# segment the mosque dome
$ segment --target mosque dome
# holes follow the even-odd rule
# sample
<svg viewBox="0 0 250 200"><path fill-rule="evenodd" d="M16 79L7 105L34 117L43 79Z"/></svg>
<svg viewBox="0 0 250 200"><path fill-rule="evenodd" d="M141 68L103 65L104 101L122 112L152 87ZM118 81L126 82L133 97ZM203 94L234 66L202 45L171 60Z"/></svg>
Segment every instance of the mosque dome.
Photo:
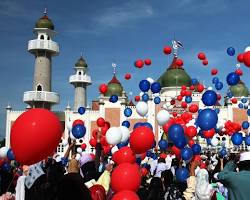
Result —
<svg viewBox="0 0 250 200"><path fill-rule="evenodd" d="M53 22L49 19L46 13L45 12L43 17L42 17L36 22L35 27L36 28L47 28L53 30L54 30L54 26Z"/></svg>
<svg viewBox="0 0 250 200"><path fill-rule="evenodd" d="M176 64L177 57L175 56L172 62L172 63L166 71L162 74L158 80L158 81L161 85L161 87L177 87L175 86L181 87L182 85L189 86L191 85L191 79L189 75L188 75L184 69Z"/></svg>
<svg viewBox="0 0 250 200"><path fill-rule="evenodd" d="M112 79L108 84L108 90L105 94L105 96L111 96L113 95L122 96L123 88L121 84L114 74L113 78Z"/></svg>
<svg viewBox="0 0 250 200"><path fill-rule="evenodd" d="M232 93L234 97L243 97L241 96L247 97L249 95L249 91L248 89L242 81L239 82L239 83L233 86L230 86L230 90Z"/></svg>
<svg viewBox="0 0 250 200"><path fill-rule="evenodd" d="M75 67L82 67L87 68L88 66L84 58L81 56L78 60L75 65Z"/></svg>

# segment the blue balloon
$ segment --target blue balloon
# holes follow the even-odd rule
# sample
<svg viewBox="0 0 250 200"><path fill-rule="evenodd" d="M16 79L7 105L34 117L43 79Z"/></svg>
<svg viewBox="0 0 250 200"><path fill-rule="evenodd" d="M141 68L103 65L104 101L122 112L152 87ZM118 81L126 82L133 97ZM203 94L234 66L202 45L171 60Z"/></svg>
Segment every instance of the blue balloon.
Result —
<svg viewBox="0 0 250 200"><path fill-rule="evenodd" d="M168 146L168 144L167 140L162 140L164 139L160 140L158 144L161 150L166 150Z"/></svg>
<svg viewBox="0 0 250 200"><path fill-rule="evenodd" d="M142 121L141 126L145 126L151 129L152 130L153 130L153 126L148 122L144 122L144 124Z"/></svg>
<svg viewBox="0 0 250 200"><path fill-rule="evenodd" d="M210 145L211 145L211 138L206 138L207 144Z"/></svg>
<svg viewBox="0 0 250 200"><path fill-rule="evenodd" d="M191 147L194 155L199 155L201 151L201 146L199 144L195 144Z"/></svg>
<svg viewBox="0 0 250 200"><path fill-rule="evenodd" d="M220 109L218 108L214 109L214 110L218 115L220 113Z"/></svg>
<svg viewBox="0 0 250 200"><path fill-rule="evenodd" d="M138 157L136 158L136 162L139 166L140 165L142 160L140 159L142 158Z"/></svg>
<svg viewBox="0 0 250 200"><path fill-rule="evenodd" d="M245 140L245 144L248 146L250 146L250 135L247 135L244 140Z"/></svg>
<svg viewBox="0 0 250 200"><path fill-rule="evenodd" d="M193 157L193 153L192 149L191 149L187 147L185 147L185 148L181 150L181 155L183 160L187 160L186 161L191 159Z"/></svg>
<svg viewBox="0 0 250 200"><path fill-rule="evenodd" d="M115 103L118 101L118 96L116 95L112 95L109 100L110 102Z"/></svg>
<svg viewBox="0 0 250 200"><path fill-rule="evenodd" d="M11 167L9 163L7 162L6 162L2 165L2 169L7 172L8 171L12 170L11 169Z"/></svg>
<svg viewBox="0 0 250 200"><path fill-rule="evenodd" d="M185 99L186 104L187 103L191 103L192 101L192 97L190 96L186 96Z"/></svg>
<svg viewBox="0 0 250 200"><path fill-rule="evenodd" d="M218 90L221 90L223 87L223 83L221 82L219 82L215 84L215 88Z"/></svg>
<svg viewBox="0 0 250 200"><path fill-rule="evenodd" d="M191 80L191 85L195 85L198 84L198 79L194 78L192 79Z"/></svg>
<svg viewBox="0 0 250 200"><path fill-rule="evenodd" d="M154 99L154 103L157 104L159 104L161 101L160 97L155 97Z"/></svg>
<svg viewBox="0 0 250 200"><path fill-rule="evenodd" d="M180 182L185 182L189 176L189 172L187 168L183 167L179 168L176 170L176 179Z"/></svg>
<svg viewBox="0 0 250 200"><path fill-rule="evenodd" d="M150 89L150 82L147 80L141 80L139 84L139 87L141 91L146 92Z"/></svg>
<svg viewBox="0 0 250 200"><path fill-rule="evenodd" d="M130 122L126 120L127 121L123 121L122 124L122 126L124 126L128 128L130 127Z"/></svg>
<svg viewBox="0 0 250 200"><path fill-rule="evenodd" d="M84 107L79 107L78 109L78 113L82 115L84 114L86 110L85 109Z"/></svg>
<svg viewBox="0 0 250 200"><path fill-rule="evenodd" d="M227 94L228 97L231 98L233 97L233 94L230 90Z"/></svg>
<svg viewBox="0 0 250 200"><path fill-rule="evenodd" d="M151 157L153 153L151 151L147 151L146 154L147 157Z"/></svg>
<svg viewBox="0 0 250 200"><path fill-rule="evenodd" d="M238 84L240 80L240 76L234 72L232 72L228 74L226 79L228 84L228 85L232 86Z"/></svg>
<svg viewBox="0 0 250 200"><path fill-rule="evenodd" d="M15 159L12 149L9 149L7 152L7 158L10 160L15 160Z"/></svg>
<svg viewBox="0 0 250 200"><path fill-rule="evenodd" d="M242 98L241 101L242 103L246 103L247 102L247 98Z"/></svg>
<svg viewBox="0 0 250 200"><path fill-rule="evenodd" d="M161 90L161 86L159 82L154 82L151 86L151 91L154 93L159 93Z"/></svg>
<svg viewBox="0 0 250 200"><path fill-rule="evenodd" d="M184 148L187 144L187 142L185 138L186 137L181 137L183 138L178 139L180 140L174 141L174 145L180 149Z"/></svg>
<svg viewBox="0 0 250 200"><path fill-rule="evenodd" d="M250 109L247 110L247 115L250 116Z"/></svg>
<svg viewBox="0 0 250 200"><path fill-rule="evenodd" d="M122 142L117 144L118 149L119 149L128 145L129 142L127 140L126 142Z"/></svg>
<svg viewBox="0 0 250 200"><path fill-rule="evenodd" d="M216 92L215 92L212 90L207 90L202 96L202 103L203 101L204 105L209 106L215 105L217 101L217 96Z"/></svg>
<svg viewBox="0 0 250 200"><path fill-rule="evenodd" d="M244 109L247 110L248 109L248 105L244 105Z"/></svg>
<svg viewBox="0 0 250 200"><path fill-rule="evenodd" d="M137 122L136 124L135 122L133 129L137 129L135 128L142 126L143 123L141 122Z"/></svg>
<svg viewBox="0 0 250 200"><path fill-rule="evenodd" d="M242 124L242 128L244 129L248 129L249 127L249 122L247 121L243 121Z"/></svg>
<svg viewBox="0 0 250 200"><path fill-rule="evenodd" d="M219 152L219 156L221 157L225 157L227 155L227 151L226 148L222 148Z"/></svg>
<svg viewBox="0 0 250 200"><path fill-rule="evenodd" d="M219 78L217 77L213 77L212 82L214 84L218 83L219 82Z"/></svg>
<svg viewBox="0 0 250 200"><path fill-rule="evenodd" d="M157 160L158 158L159 157L155 154L152 154L151 158L152 156L152 159Z"/></svg>
<svg viewBox="0 0 250 200"><path fill-rule="evenodd" d="M235 145L241 145L242 141L243 143L243 138L242 133L236 132L238 133L234 133L231 137L232 143Z"/></svg>
<svg viewBox="0 0 250 200"><path fill-rule="evenodd" d="M145 103L146 102L149 100L149 95L145 93L142 95L142 99Z"/></svg>
<svg viewBox="0 0 250 200"><path fill-rule="evenodd" d="M207 108L207 109L202 110L198 115L197 122L199 127L203 130L209 130L215 127L218 121L218 116L216 112L214 110L210 109Z"/></svg>
<svg viewBox="0 0 250 200"><path fill-rule="evenodd" d="M232 47L228 47L227 50L227 54L230 56L234 56L235 54L235 49Z"/></svg>
<svg viewBox="0 0 250 200"><path fill-rule="evenodd" d="M174 124L170 126L168 131L168 135L171 141L175 143L176 142L179 140L183 139L184 137L185 139L184 134L184 130L182 126L178 124Z"/></svg>
<svg viewBox="0 0 250 200"><path fill-rule="evenodd" d="M66 167L68 163L68 158L64 157L62 157L61 160L63 166Z"/></svg>
<svg viewBox="0 0 250 200"><path fill-rule="evenodd" d="M238 107L242 109L244 106L241 102L240 104L239 102Z"/></svg>
<svg viewBox="0 0 250 200"><path fill-rule="evenodd" d="M72 131L73 136L78 139L84 137L85 133L86 133L86 129L84 125L80 124L75 124L77 125L73 126Z"/></svg>
<svg viewBox="0 0 250 200"><path fill-rule="evenodd" d="M126 109L125 107L124 114L126 117L130 117L132 114L132 109L127 107Z"/></svg>

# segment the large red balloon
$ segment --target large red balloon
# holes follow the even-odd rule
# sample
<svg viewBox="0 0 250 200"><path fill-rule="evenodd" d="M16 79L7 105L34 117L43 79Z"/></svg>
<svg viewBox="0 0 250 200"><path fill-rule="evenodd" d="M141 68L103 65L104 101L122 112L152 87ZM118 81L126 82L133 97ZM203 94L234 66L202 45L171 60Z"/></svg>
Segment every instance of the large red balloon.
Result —
<svg viewBox="0 0 250 200"><path fill-rule="evenodd" d="M242 53L238 55L237 58L238 62L242 63L243 61L244 63L244 53Z"/></svg>
<svg viewBox="0 0 250 200"><path fill-rule="evenodd" d="M171 47L167 46L166 47L165 46L163 50L164 54L168 55L171 54L172 50Z"/></svg>
<svg viewBox="0 0 250 200"><path fill-rule="evenodd" d="M248 51L244 53L243 57L244 61L243 59L244 64L248 67L250 67L250 51Z"/></svg>
<svg viewBox="0 0 250 200"><path fill-rule="evenodd" d="M99 89L100 93L105 94L108 90L108 86L105 84L101 84L99 87Z"/></svg>
<svg viewBox="0 0 250 200"><path fill-rule="evenodd" d="M124 190L126 190L137 191L140 185L141 180L141 176L138 165L137 164L125 163L124 163L117 166L112 173L111 178L111 187L114 192L118 192Z"/></svg>
<svg viewBox="0 0 250 200"><path fill-rule="evenodd" d="M127 190L126 190L119 192L113 196L112 200L140 200L138 196L135 192Z"/></svg>
<svg viewBox="0 0 250 200"><path fill-rule="evenodd" d="M189 126L188 128L187 126L186 135L190 138L192 138L197 135L197 129L193 126Z"/></svg>
<svg viewBox="0 0 250 200"><path fill-rule="evenodd" d="M133 151L137 154L140 154L145 152L151 148L153 146L154 142L154 135L151 129L147 127L143 126L135 128L131 134L130 139L130 146Z"/></svg>
<svg viewBox="0 0 250 200"><path fill-rule="evenodd" d="M202 52L200 52L197 57L199 58L197 59L203 60L207 59L206 58L205 54Z"/></svg>
<svg viewBox="0 0 250 200"><path fill-rule="evenodd" d="M112 159L117 165L119 165L123 163L135 163L136 159L134 154L130 147L123 147L121 148L113 154Z"/></svg>
<svg viewBox="0 0 250 200"><path fill-rule="evenodd" d="M105 126L105 119L101 117L99 117L96 122L97 124L97 126L101 127Z"/></svg>
<svg viewBox="0 0 250 200"><path fill-rule="evenodd" d="M106 194L106 192L103 186L96 184L89 188L91 195L92 199L95 200L105 200L107 199Z"/></svg>
<svg viewBox="0 0 250 200"><path fill-rule="evenodd" d="M18 117L14 123L11 129L11 134L10 139L11 147L15 156L15 159L22 164L29 165L36 163L44 159L53 153L58 145L60 141L63 131L60 121L56 115L52 112L45 109L37 108L35 109L31 109L25 112Z"/></svg>

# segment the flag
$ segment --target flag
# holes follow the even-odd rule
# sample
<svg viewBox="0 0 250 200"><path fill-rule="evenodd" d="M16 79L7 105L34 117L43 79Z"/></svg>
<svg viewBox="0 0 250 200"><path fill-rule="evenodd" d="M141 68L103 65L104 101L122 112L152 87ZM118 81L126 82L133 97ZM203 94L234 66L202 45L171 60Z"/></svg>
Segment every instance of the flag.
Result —
<svg viewBox="0 0 250 200"><path fill-rule="evenodd" d="M173 47L174 49L183 48L183 44L179 41L174 40L172 41Z"/></svg>

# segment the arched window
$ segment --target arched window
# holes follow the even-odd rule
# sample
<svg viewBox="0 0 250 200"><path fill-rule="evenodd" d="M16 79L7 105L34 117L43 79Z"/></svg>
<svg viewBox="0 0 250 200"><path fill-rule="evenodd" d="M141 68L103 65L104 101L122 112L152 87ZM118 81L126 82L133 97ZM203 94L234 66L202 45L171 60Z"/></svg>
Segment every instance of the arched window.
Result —
<svg viewBox="0 0 250 200"><path fill-rule="evenodd" d="M47 40L50 40L50 37L48 35Z"/></svg>
<svg viewBox="0 0 250 200"><path fill-rule="evenodd" d="M40 38L42 40L44 40L44 35L41 35Z"/></svg>
<svg viewBox="0 0 250 200"><path fill-rule="evenodd" d="M78 74L81 75L81 74L80 70Z"/></svg>
<svg viewBox="0 0 250 200"><path fill-rule="evenodd" d="M40 85L37 86L37 91L42 91L42 86Z"/></svg>

